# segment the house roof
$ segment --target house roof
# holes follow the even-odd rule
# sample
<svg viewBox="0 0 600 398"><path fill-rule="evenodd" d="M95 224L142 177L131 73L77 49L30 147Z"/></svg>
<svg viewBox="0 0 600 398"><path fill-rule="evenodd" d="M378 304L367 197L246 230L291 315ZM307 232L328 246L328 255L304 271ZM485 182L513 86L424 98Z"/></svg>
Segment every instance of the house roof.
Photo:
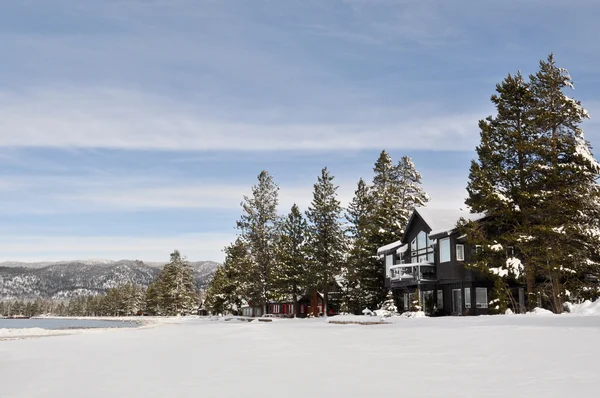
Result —
<svg viewBox="0 0 600 398"><path fill-rule="evenodd" d="M479 213L470 213L461 209L446 209L424 208L416 208L411 219L414 217L414 213L418 213L423 220L431 229L430 236L438 235L452 231L456 228L457 223L461 217L471 221L475 221L484 217L486 215Z"/></svg>
<svg viewBox="0 0 600 398"><path fill-rule="evenodd" d="M399 241L396 241L386 245L379 248L378 247L377 253L378 255L385 252L390 251L397 248L402 245L402 240L397 240Z"/></svg>

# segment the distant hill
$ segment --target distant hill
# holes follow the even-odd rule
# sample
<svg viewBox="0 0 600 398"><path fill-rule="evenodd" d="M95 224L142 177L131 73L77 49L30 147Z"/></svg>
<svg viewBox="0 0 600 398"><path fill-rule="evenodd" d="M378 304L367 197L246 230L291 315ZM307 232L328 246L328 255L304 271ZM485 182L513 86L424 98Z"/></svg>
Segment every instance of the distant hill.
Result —
<svg viewBox="0 0 600 398"><path fill-rule="evenodd" d="M144 286L148 286L158 274L164 263L147 263L137 260L122 260L118 261L104 260L86 260L78 261L27 263L9 262L0 263L0 298L54 298L58 299L86 295L94 295L104 293L107 289L128 283ZM211 261L190 262L193 268L198 287L203 290L208 284L219 264Z"/></svg>

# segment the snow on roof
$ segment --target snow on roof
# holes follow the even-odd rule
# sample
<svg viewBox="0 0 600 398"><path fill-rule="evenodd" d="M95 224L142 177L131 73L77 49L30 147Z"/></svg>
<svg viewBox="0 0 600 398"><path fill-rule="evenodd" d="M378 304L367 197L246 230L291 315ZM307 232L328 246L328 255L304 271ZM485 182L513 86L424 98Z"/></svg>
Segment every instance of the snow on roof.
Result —
<svg viewBox="0 0 600 398"><path fill-rule="evenodd" d="M467 211L460 209L446 209L424 208L416 208L415 210L431 229L430 235L435 235L448 232L454 230L456 227L457 223L461 217L471 221L475 221L484 217L486 215L479 213L470 213Z"/></svg>
<svg viewBox="0 0 600 398"><path fill-rule="evenodd" d="M405 245L400 246L396 251L397 254L401 254L407 251L408 249L408 244L403 244Z"/></svg>
<svg viewBox="0 0 600 398"><path fill-rule="evenodd" d="M401 242L403 241L399 240L397 241L396 241L387 245L378 248L377 253L378 254L392 250L398 247L403 243Z"/></svg>

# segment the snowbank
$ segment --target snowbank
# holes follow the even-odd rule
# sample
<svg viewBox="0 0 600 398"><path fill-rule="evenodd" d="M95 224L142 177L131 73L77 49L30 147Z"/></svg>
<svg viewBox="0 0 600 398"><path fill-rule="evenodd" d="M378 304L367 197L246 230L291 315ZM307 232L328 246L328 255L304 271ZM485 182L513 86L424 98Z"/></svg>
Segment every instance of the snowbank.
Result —
<svg viewBox="0 0 600 398"><path fill-rule="evenodd" d="M600 299L593 302L587 300L580 304L573 304L569 302L565 303L565 305L569 313L578 315L587 316L600 316Z"/></svg>
<svg viewBox="0 0 600 398"><path fill-rule="evenodd" d="M413 318L422 317L426 317L426 315L424 311L416 311L412 312L408 311L399 315L398 317L407 318Z"/></svg>
<svg viewBox="0 0 600 398"><path fill-rule="evenodd" d="M532 310L532 311L526 313L526 315L543 315L541 316L555 315L553 312L539 307L537 307Z"/></svg>
<svg viewBox="0 0 600 398"><path fill-rule="evenodd" d="M0 341L5 340L37 337L46 336L65 335L73 333L78 330L52 330L40 328L12 329L4 328L0 328Z"/></svg>
<svg viewBox="0 0 600 398"><path fill-rule="evenodd" d="M362 315L339 315L337 316L330 317L327 319L327 323L336 324L356 324L365 325L382 324L387 323L383 317L376 316Z"/></svg>

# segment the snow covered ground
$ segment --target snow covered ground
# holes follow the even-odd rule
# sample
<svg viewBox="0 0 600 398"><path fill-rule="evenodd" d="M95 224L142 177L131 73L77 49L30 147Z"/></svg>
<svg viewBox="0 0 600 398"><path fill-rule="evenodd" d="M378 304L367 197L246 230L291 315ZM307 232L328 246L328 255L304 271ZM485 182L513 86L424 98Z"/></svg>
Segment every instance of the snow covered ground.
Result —
<svg viewBox="0 0 600 398"><path fill-rule="evenodd" d="M0 341L0 394L3 398L26 397L192 397L341 397L402 396L425 397L598 397L598 372L596 364L600 354L600 316L556 315L499 316L427 318L395 318L386 324L365 326L331 324L322 319L300 320L276 320L272 322L235 322L213 321L203 318L170 321L157 327L122 329L31 339Z"/></svg>

